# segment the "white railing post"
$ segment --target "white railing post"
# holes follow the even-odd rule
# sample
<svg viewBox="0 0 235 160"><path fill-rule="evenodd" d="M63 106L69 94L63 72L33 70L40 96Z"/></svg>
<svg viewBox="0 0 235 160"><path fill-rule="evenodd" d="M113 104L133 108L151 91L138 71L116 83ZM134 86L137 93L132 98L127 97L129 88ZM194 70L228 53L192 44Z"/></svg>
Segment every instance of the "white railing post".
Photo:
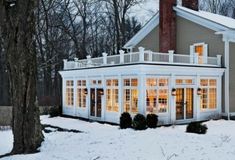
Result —
<svg viewBox="0 0 235 160"><path fill-rule="evenodd" d="M222 56L221 55L217 55L217 65L220 66L221 66L221 62Z"/></svg>
<svg viewBox="0 0 235 160"><path fill-rule="evenodd" d="M103 59L103 65L106 65L107 63L107 53L102 53Z"/></svg>
<svg viewBox="0 0 235 160"><path fill-rule="evenodd" d="M141 47L137 48L139 49L139 62L144 62L144 52L145 48Z"/></svg>
<svg viewBox="0 0 235 160"><path fill-rule="evenodd" d="M92 66L92 63L91 56L89 55L85 57L87 57L87 65L88 67Z"/></svg>
<svg viewBox="0 0 235 160"><path fill-rule="evenodd" d="M153 60L153 55L152 57L153 53L152 51L149 51L149 61L152 62Z"/></svg>
<svg viewBox="0 0 235 160"><path fill-rule="evenodd" d="M124 55L125 51L121 50L119 50L120 56L120 63L123 64L124 62Z"/></svg>
<svg viewBox="0 0 235 160"><path fill-rule="evenodd" d="M64 65L64 69L67 69L67 61L68 63L67 59L64 59L63 61Z"/></svg>
<svg viewBox="0 0 235 160"><path fill-rule="evenodd" d="M169 63L173 63L174 59L173 55L174 57L174 50L170 50L168 51L169 55Z"/></svg>
<svg viewBox="0 0 235 160"><path fill-rule="evenodd" d="M199 63L199 57L197 53L194 53L194 63L197 64Z"/></svg>
<svg viewBox="0 0 235 160"><path fill-rule="evenodd" d="M192 54L191 53L189 59L190 57L190 64L193 64L194 62L194 55Z"/></svg>
<svg viewBox="0 0 235 160"><path fill-rule="evenodd" d="M74 57L76 58L74 58L75 68L79 68L78 58Z"/></svg>

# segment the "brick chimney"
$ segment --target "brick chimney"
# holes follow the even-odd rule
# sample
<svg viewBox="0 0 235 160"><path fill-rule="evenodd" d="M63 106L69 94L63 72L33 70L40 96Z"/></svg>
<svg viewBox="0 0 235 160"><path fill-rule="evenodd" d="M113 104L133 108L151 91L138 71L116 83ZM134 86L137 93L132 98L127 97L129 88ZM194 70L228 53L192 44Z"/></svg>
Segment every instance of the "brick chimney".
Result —
<svg viewBox="0 0 235 160"><path fill-rule="evenodd" d="M197 11L199 10L199 4L198 0L182 0L182 6L183 6L190 9Z"/></svg>
<svg viewBox="0 0 235 160"><path fill-rule="evenodd" d="M176 50L176 14L173 8L176 4L176 0L160 0L160 29L159 34L160 40L160 44L159 49L160 47L160 52L167 53L169 49L170 50Z"/></svg>

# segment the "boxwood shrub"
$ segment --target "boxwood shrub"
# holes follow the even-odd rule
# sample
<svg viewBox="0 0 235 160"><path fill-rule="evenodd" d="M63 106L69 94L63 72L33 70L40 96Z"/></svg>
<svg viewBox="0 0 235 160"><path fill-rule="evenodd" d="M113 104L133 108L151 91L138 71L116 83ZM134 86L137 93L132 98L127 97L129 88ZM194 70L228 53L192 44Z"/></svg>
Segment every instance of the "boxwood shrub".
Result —
<svg viewBox="0 0 235 160"><path fill-rule="evenodd" d="M146 128L146 120L145 116L141 114L137 114L137 116L136 114L133 120L133 128L136 130L145 130Z"/></svg>
<svg viewBox="0 0 235 160"><path fill-rule="evenodd" d="M206 134L208 128L206 128L208 127L204 124L205 125L201 124L201 122L193 122L189 123L186 129L186 132L191 133L202 134Z"/></svg>
<svg viewBox="0 0 235 160"><path fill-rule="evenodd" d="M120 119L120 128L122 129L131 128L132 126L132 120L131 115L127 112L125 112L121 114Z"/></svg>
<svg viewBox="0 0 235 160"><path fill-rule="evenodd" d="M148 127L151 128L156 128L157 126L158 120L158 116L155 114L148 114L146 118L147 124Z"/></svg>

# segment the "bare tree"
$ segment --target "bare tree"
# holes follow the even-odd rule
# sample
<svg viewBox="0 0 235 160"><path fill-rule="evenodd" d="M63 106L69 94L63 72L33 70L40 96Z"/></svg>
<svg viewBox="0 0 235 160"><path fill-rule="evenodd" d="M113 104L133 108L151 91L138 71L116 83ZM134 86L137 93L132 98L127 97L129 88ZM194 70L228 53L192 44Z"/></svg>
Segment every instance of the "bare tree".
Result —
<svg viewBox="0 0 235 160"><path fill-rule="evenodd" d="M36 56L35 33L35 18L36 0L0 0L0 18L1 32L3 37L9 75L13 109L13 119L12 123L14 138L13 150L11 152L12 154L25 153L29 153L36 152L38 148L43 140L43 136L40 123L39 116L39 111L36 98L36 83L37 71Z"/></svg>

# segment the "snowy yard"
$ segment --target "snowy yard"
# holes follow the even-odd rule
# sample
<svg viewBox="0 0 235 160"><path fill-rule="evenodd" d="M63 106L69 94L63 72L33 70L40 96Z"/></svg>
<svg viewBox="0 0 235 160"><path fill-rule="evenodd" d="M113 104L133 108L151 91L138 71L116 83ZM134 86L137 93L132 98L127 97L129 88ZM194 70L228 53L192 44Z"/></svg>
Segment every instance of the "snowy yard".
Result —
<svg viewBox="0 0 235 160"><path fill-rule="evenodd" d="M186 126L164 127L142 131L136 131L129 129L125 130L121 130L116 126L107 125L96 123L91 123L78 120L58 117L56 118L49 118L46 116L41 116L42 123L69 129L76 129L84 132L83 133L61 132L44 133L45 137L45 140L42 145L40 153L29 155L19 155L2 159L7 160L57 160L57 159L64 160L111 160L115 159L120 160L150 160L154 159L163 160L221 160L233 159L235 156L235 122L222 120L218 121L211 121L206 123L209 129L207 135L198 135L185 133ZM0 154L3 154L11 150L12 144L12 135L11 131L0 131Z"/></svg>

